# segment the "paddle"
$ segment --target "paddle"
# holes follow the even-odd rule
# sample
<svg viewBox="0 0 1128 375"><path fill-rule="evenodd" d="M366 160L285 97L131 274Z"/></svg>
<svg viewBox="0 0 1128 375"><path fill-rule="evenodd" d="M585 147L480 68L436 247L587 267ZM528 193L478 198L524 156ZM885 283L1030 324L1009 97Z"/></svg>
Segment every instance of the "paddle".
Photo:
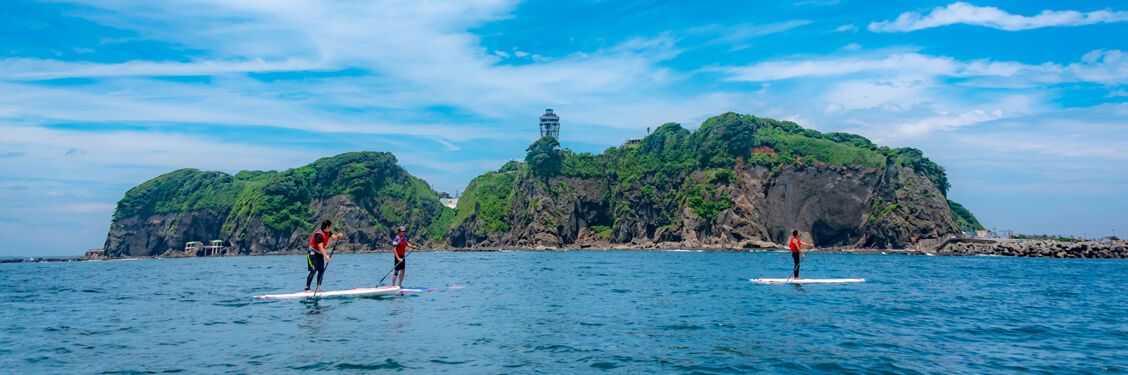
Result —
<svg viewBox="0 0 1128 375"><path fill-rule="evenodd" d="M391 270L389 270L382 279L378 282L377 287L379 287L386 278L386 277L392 273L399 264L406 260L406 256L412 252L412 250L407 250L404 255L402 260L396 263ZM393 249L394 253L395 249Z"/></svg>

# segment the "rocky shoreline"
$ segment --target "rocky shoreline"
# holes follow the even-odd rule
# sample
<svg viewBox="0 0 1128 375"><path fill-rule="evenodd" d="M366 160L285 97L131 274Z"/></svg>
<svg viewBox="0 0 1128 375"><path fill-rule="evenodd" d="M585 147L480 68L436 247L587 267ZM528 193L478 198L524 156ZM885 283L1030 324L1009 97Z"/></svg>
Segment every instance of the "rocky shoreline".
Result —
<svg viewBox="0 0 1128 375"><path fill-rule="evenodd" d="M1004 240L991 243L949 243L935 250L936 255L993 255L1017 257L1075 258L1128 259L1128 246L1123 242L1064 242L1047 240L1041 241L1025 241Z"/></svg>
<svg viewBox="0 0 1128 375"><path fill-rule="evenodd" d="M957 241L943 243L935 247L919 247L915 249L836 248L815 248L808 252L815 253L918 255L961 256L988 255L1019 257L1067 258L1128 259L1128 245L1124 242L1070 242L1048 241L1023 241L1003 240L972 243ZM626 244L599 248L587 246L561 249L536 249L514 248L499 249L477 248L452 248L446 247L415 250L419 252L448 251L459 252L528 251L585 251L608 250L689 251L714 252L773 252L788 251L783 247L765 247L754 249L747 249L721 246L696 248L663 248L648 246L632 246ZM76 261L140 259L192 258L192 255L168 257L122 257L116 258L96 257L1 259L0 263L70 262ZM252 254L241 254L223 255L228 256L289 255L305 253L301 251ZM337 254L386 253L390 251L346 251Z"/></svg>

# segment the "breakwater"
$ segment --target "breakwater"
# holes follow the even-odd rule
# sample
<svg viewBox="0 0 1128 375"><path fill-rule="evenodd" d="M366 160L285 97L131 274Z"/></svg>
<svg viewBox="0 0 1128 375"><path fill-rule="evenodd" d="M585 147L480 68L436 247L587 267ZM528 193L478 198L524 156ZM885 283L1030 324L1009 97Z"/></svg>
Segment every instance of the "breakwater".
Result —
<svg viewBox="0 0 1128 375"><path fill-rule="evenodd" d="M1002 241L989 241L973 242L955 241L942 243L932 250L939 255L977 254L1022 257L1079 258L1128 259L1128 246L1122 242L1065 242L1048 240L1034 241L1000 240Z"/></svg>

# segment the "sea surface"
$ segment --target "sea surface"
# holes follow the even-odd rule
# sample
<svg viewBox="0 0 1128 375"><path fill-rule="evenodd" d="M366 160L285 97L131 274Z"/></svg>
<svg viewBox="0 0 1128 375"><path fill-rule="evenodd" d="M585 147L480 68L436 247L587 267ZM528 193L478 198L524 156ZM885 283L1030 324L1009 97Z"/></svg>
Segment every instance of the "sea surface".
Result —
<svg viewBox="0 0 1128 375"><path fill-rule="evenodd" d="M406 286L435 287L435 291L392 297L307 300L256 300L253 295L301 291L306 277L305 256L281 256L0 264L0 373L280 373L313 371L441 373L677 373L882 374L1125 373L1128 369L1128 296L1125 286L1128 264L1125 260L810 254L802 267L803 278L866 278L864 284L758 285L749 278L787 277L792 267L789 254L628 251L573 251L563 252L409 253ZM373 286L392 266L391 254L334 255L324 280L326 291Z"/></svg>

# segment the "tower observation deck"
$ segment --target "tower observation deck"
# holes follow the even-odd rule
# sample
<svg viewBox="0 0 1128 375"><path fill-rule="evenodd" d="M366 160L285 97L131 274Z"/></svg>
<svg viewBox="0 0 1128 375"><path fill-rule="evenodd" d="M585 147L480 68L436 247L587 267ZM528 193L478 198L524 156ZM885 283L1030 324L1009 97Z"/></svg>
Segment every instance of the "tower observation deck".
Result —
<svg viewBox="0 0 1128 375"><path fill-rule="evenodd" d="M559 117L553 111L553 109L546 109L546 113L540 117L540 121L539 128L541 137L547 136L551 136L559 140Z"/></svg>

